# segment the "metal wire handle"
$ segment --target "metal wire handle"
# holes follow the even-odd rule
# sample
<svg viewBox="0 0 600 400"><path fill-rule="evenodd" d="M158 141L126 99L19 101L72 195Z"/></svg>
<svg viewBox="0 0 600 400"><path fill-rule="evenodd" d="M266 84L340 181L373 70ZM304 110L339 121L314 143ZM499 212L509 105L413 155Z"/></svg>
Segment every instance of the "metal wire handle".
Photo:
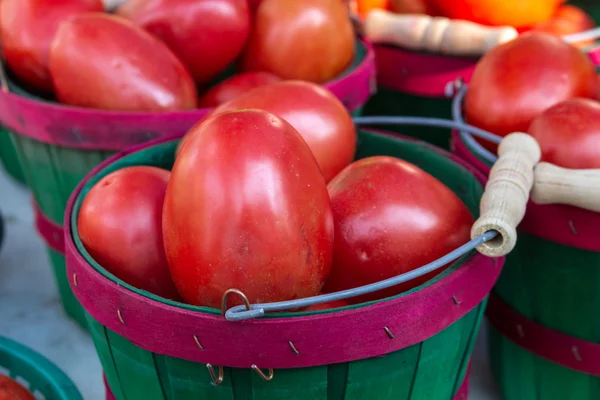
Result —
<svg viewBox="0 0 600 400"><path fill-rule="evenodd" d="M262 317L268 312L280 311L307 307L318 304L360 296L394 286L422 276L440 268L445 265L458 259L473 251L478 246L493 239L499 234L495 231L488 231L442 257L428 264L416 269L389 279L355 288L342 291L294 300L270 303L234 306L225 312L225 319L232 321L238 321ZM389 124L402 125L419 125L458 129L488 140L495 140L497 136L475 127L456 121L441 119L417 117L376 116L378 117L356 117L352 119L356 125L385 125Z"/></svg>

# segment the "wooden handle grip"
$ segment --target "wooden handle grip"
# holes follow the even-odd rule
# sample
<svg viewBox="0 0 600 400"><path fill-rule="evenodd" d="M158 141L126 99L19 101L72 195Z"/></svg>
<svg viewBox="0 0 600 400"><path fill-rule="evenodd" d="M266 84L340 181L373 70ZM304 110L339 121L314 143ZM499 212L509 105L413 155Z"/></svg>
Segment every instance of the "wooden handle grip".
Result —
<svg viewBox="0 0 600 400"><path fill-rule="evenodd" d="M373 10L367 15L364 25L365 36L372 42L390 44L414 50L420 50L450 55L465 56L480 56L497 45L516 38L518 34L514 27L489 27L466 21L449 19L418 14L396 14L382 10Z"/></svg>
<svg viewBox="0 0 600 400"><path fill-rule="evenodd" d="M523 218L534 181L534 168L539 161L541 156L540 147L534 138L524 133L513 133L503 139L498 149L498 159L492 168L480 204L480 216L473 226L471 232L471 237L474 238L488 231L495 230L500 234L494 239L479 246L477 250L483 254L492 257L500 257L509 253L515 246L517 237L516 228Z"/></svg>
<svg viewBox="0 0 600 400"><path fill-rule="evenodd" d="M531 200L537 204L564 204L574 206L596 212L600 212L600 170L596 169L581 170L577 170L562 168L546 162L542 162L535 167L533 188L531 194Z"/></svg>

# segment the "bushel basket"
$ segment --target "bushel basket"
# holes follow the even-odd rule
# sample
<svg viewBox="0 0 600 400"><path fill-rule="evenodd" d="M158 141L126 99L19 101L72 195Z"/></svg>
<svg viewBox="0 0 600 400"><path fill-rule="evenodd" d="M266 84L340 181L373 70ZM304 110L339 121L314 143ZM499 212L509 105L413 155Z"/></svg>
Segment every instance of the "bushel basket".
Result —
<svg viewBox="0 0 600 400"><path fill-rule="evenodd" d="M46 243L60 292L62 304L67 313L85 328L86 324L83 311L73 296L65 275L64 243L62 223L67 202L72 191L87 173L110 156L129 147L174 134L184 134L211 110L209 109L159 113L141 112L118 112L65 106L23 91L14 81L9 83L10 92L0 92L0 120L8 128L23 168L24 174L33 194L37 228L40 235ZM325 84L353 113L359 113L374 89L374 57L369 44L357 40L355 60L349 68L337 78Z"/></svg>
<svg viewBox="0 0 600 400"><path fill-rule="evenodd" d="M178 141L166 139L121 153L95 169L73 193L66 213L65 232L68 278L74 292L86 311L91 333L113 395L117 400L208 399L214 400L239 398L328 400L335 399L427 399L436 400L463 399L461 391L489 292L501 270L503 257L491 258L472 251L461 257L437 277L412 291L388 299L333 310L309 312L283 312L245 321L230 321L219 310L176 303L134 288L110 274L89 256L78 237L76 222L81 203L92 186L108 173L128 166L149 165L171 169ZM471 167L451 155L428 144L383 133L360 131L356 159L374 155L391 155L414 163L443 182L463 200L474 216L478 216L483 178Z"/></svg>

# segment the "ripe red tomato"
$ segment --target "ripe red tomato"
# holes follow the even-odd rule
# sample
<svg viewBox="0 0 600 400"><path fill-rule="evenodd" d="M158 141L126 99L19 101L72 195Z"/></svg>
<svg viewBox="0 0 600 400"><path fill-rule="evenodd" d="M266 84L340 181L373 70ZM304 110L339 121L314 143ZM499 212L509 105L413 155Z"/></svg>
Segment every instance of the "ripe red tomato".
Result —
<svg viewBox="0 0 600 400"><path fill-rule="evenodd" d="M390 278L422 266L437 259L469 241L471 226L474 220L466 206L451 190L436 179L414 165L396 158L385 156L377 156L355 161L328 184L334 218L334 252L332 268L324 289L325 292L333 292L361 286ZM396 295L420 285L440 273L443 268L421 277L382 291L348 300L352 302L368 301Z"/></svg>
<svg viewBox="0 0 600 400"><path fill-rule="evenodd" d="M196 108L197 94L193 80L183 65L171 51L162 42L123 18L102 13L89 13L73 17L61 24L52 44L50 55L50 69L57 97L62 103L76 106L125 111L164 111Z"/></svg>
<svg viewBox="0 0 600 400"><path fill-rule="evenodd" d="M35 397L24 387L20 384L14 380L4 375L0 374L0 400L35 400Z"/></svg>
<svg viewBox="0 0 600 400"><path fill-rule="evenodd" d="M494 48L479 61L473 73L465 100L464 109L468 122L481 128L503 136L516 131L526 132L532 120L546 109L564 100L575 97L592 98L596 96L597 87L595 67L588 57L577 48L568 44L558 37L544 33L525 33L518 38ZM485 141L486 147L495 152L496 147Z"/></svg>
<svg viewBox="0 0 600 400"><path fill-rule="evenodd" d="M316 84L302 81L285 81L257 88L222 105L216 109L213 113L251 108L263 109L279 116L291 124L301 135L312 151L320 167L326 181L330 180L345 167L352 162L356 150L357 136L355 127L349 113L341 102L328 90Z"/></svg>
<svg viewBox="0 0 600 400"><path fill-rule="evenodd" d="M198 108L210 108L218 106L231 100L255 88L280 81L282 79L273 74L265 72L249 72L237 74L231 77L218 84L206 92L199 101Z"/></svg>
<svg viewBox="0 0 600 400"><path fill-rule="evenodd" d="M103 12L103 2L99 0L63 0L58 2L54 0L3 0L0 4L0 35L2 39L2 46L3 56L11 71L26 84L40 91L50 93L53 88L48 68L48 61L51 42L61 22L70 16L85 12Z"/></svg>
<svg viewBox="0 0 600 400"><path fill-rule="evenodd" d="M169 171L154 167L136 166L118 170L106 176L93 186L83 201L77 221L79 234L84 246L94 260L114 275L133 286L166 298L175 299L179 297L171 278L163 246L162 225L162 211L165 194L170 175Z"/></svg>
<svg viewBox="0 0 600 400"><path fill-rule="evenodd" d="M263 0L256 11L255 22L241 66L243 71L266 71L271 72L285 79L297 79L320 83L328 81L340 74L350 65L354 57L354 31L344 2L339 0Z"/></svg>
<svg viewBox="0 0 600 400"><path fill-rule="evenodd" d="M528 132L539 142L542 152L542 160L567 168L578 169L595 169L600 168L600 102L589 99L576 98L562 102L548 109L537 117L532 123Z"/></svg>
<svg viewBox="0 0 600 400"><path fill-rule="evenodd" d="M219 308L225 290L236 288L244 292L250 302L280 301L312 296L319 293L330 268L333 242L333 223L330 204L325 183L310 150L295 129L281 118L262 110L245 110L214 115L193 127L175 162L166 195L163 216L164 243L173 279L183 298L192 304Z"/></svg>
<svg viewBox="0 0 600 400"><path fill-rule="evenodd" d="M597 26L592 17L580 8L572 5L566 5L558 8L552 17L552 18L536 26L533 30L537 31L550 33L561 36L571 34L587 31ZM574 44L578 47L585 47L594 43L594 40L589 40L576 43Z"/></svg>
<svg viewBox="0 0 600 400"><path fill-rule="evenodd" d="M336 301L332 301L320 304L314 305L308 307L301 311L318 311L344 307L351 305L348 301L344 300L334 300Z"/></svg>
<svg viewBox="0 0 600 400"><path fill-rule="evenodd" d="M198 84L207 83L233 62L243 49L250 32L250 15L247 0L130 0L118 9L117 14L126 17L163 40L184 63Z"/></svg>

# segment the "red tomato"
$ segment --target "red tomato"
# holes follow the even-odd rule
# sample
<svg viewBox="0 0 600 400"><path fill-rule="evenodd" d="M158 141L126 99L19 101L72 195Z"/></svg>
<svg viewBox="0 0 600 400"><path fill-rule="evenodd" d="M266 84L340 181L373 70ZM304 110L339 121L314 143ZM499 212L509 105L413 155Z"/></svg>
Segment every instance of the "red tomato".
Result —
<svg viewBox="0 0 600 400"><path fill-rule="evenodd" d="M214 115L193 127L175 162L166 195L163 216L164 243L172 275L179 292L191 304L219 308L225 290L236 288L244 292L250 302L280 301L312 296L319 293L330 268L333 242L333 221L326 186L310 150L295 129L281 118L262 110L245 110Z"/></svg>
<svg viewBox="0 0 600 400"><path fill-rule="evenodd" d="M170 274L163 246L162 225L162 211L165 194L170 175L169 171L158 168L145 166L136 166L118 170L106 176L93 186L83 201L77 222L79 234L83 244L94 260L114 275L133 286L166 298L177 299L178 296Z"/></svg>
<svg viewBox="0 0 600 400"><path fill-rule="evenodd" d="M564 100L575 97L592 98L596 96L597 87L595 67L588 57L577 48L566 43L558 37L544 33L525 33L518 38L494 48L481 59L474 70L464 104L465 114L468 122L476 126L503 136L516 131L526 132L532 120L539 114L548 108ZM489 149L495 151L497 147L485 142Z"/></svg>
<svg viewBox="0 0 600 400"><path fill-rule="evenodd" d="M390 5L389 7L392 12L403 14L421 14L436 15L439 13L434 10L433 6L426 0L390 0Z"/></svg>
<svg viewBox="0 0 600 400"><path fill-rule="evenodd" d="M254 27L250 37L247 49L242 60L242 71L266 71L271 72L285 79L298 79L321 83L328 81L340 74L350 65L354 57L354 31L344 2L337 0L263 0L256 11Z"/></svg>
<svg viewBox="0 0 600 400"><path fill-rule="evenodd" d="M334 300L336 301L332 301L320 304L314 305L308 307L301 311L319 311L332 309L337 308L345 307L351 305L345 300Z"/></svg>
<svg viewBox="0 0 600 400"><path fill-rule="evenodd" d="M567 168L578 169L600 169L600 103L596 100L577 98L562 102L548 109L533 120L528 132L539 142L542 152L542 160Z"/></svg>
<svg viewBox="0 0 600 400"><path fill-rule="evenodd" d="M240 96L240 95L258 87L281 81L281 79L275 75L265 72L249 72L237 74L231 77L218 84L205 93L199 101L198 107L203 108L210 108L218 106Z"/></svg>
<svg viewBox="0 0 600 400"><path fill-rule="evenodd" d="M119 8L117 12L162 39L184 63L198 84L207 83L233 62L243 49L250 32L250 14L246 0L131 0Z"/></svg>
<svg viewBox="0 0 600 400"><path fill-rule="evenodd" d="M356 161L341 172L328 186L334 218L334 252L332 268L324 289L325 292L333 292L361 286L393 277L422 266L437 259L469 241L471 226L474 220L464 203L447 187L432 176L412 164L396 158L384 156L377 156ZM434 272L383 291L348 300L354 302L362 302L396 295L420 285L440 273L443 269Z"/></svg>
<svg viewBox="0 0 600 400"><path fill-rule="evenodd" d="M76 106L125 111L165 111L196 108L197 94L193 80L183 65L171 51L160 41L123 18L99 13L90 13L76 16L63 23L59 29L52 44L50 55L50 70L58 99L63 103Z"/></svg>
<svg viewBox="0 0 600 400"><path fill-rule="evenodd" d="M8 66L25 84L43 92L51 92L53 88L48 66L49 53L51 42L61 22L70 16L85 12L103 12L103 2L99 0L3 0L0 5L0 35L2 39L2 46L3 56Z"/></svg>
<svg viewBox="0 0 600 400"><path fill-rule="evenodd" d="M14 380L4 375L0 374L0 400L35 400L35 397L24 387L20 384Z"/></svg>
<svg viewBox="0 0 600 400"><path fill-rule="evenodd" d="M284 81L255 89L215 109L214 113L251 108L263 109L275 114L289 122L302 136L312 151L320 167L326 181L330 180L346 166L352 162L356 150L357 136L355 127L349 113L341 102L328 90L318 85L302 81Z"/></svg>
<svg viewBox="0 0 600 400"><path fill-rule="evenodd" d="M572 5L566 5L558 8L552 18L536 26L533 30L537 31L550 33L561 36L571 34L587 31L597 26L591 16L581 9ZM579 47L584 47L594 43L594 39L576 43L574 44Z"/></svg>
<svg viewBox="0 0 600 400"><path fill-rule="evenodd" d="M517 28L531 26L540 23L549 19L560 1L555 0L428 0L429 4L441 13L441 15L452 19L459 19L471 21L486 25L496 25L500 26L505 25L513 26Z"/></svg>

